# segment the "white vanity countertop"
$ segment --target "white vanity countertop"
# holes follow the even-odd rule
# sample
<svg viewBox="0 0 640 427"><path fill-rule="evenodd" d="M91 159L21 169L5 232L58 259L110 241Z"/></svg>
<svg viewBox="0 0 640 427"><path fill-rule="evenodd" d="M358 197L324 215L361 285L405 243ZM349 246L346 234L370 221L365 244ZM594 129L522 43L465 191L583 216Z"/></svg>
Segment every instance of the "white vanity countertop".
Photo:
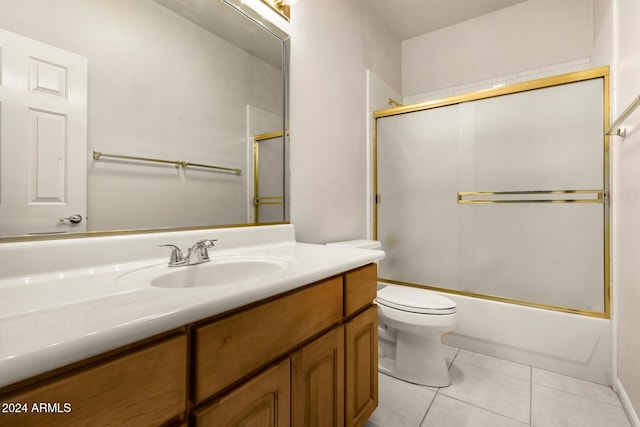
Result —
<svg viewBox="0 0 640 427"><path fill-rule="evenodd" d="M167 257L146 259L133 262L110 264L51 272L42 272L29 276L0 277L0 387L28 378L33 376L208 317L336 275L381 259L385 254L381 251L299 243L286 238L273 243L210 250L210 257L241 253L265 254L292 259L294 264L286 270L257 280L225 285L189 288L162 288L121 278L128 272L155 265L166 265ZM176 267L176 269L188 269L193 267Z"/></svg>

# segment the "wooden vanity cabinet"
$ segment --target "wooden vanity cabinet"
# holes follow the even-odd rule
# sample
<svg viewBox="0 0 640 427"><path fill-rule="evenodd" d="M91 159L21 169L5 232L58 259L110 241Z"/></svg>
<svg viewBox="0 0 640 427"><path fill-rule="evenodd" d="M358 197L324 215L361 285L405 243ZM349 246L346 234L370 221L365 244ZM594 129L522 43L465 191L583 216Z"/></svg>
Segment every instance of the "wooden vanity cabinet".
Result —
<svg viewBox="0 0 640 427"><path fill-rule="evenodd" d="M339 427L363 426L378 404L377 364L377 307L373 304L377 286L377 266L371 264L239 313L194 328L195 357L194 404L204 401L194 413L193 421L196 427L214 425L245 425L276 426L326 426ZM278 360L276 364L221 397L213 397L212 403L207 403L211 396L261 366ZM290 366L290 390L283 383L284 374L278 375L283 365ZM282 399L290 393L290 418L284 416ZM223 413L234 414L232 418L223 418ZM306 339L317 336L305 344Z"/></svg>
<svg viewBox="0 0 640 427"><path fill-rule="evenodd" d="M371 264L334 277L179 329L156 338L151 338L50 374L0 389L0 402L68 402L72 409L66 413L44 413L0 414L0 426L65 426L84 425L153 426L249 426L363 426L377 405L377 307L373 304L377 283L377 265Z"/></svg>

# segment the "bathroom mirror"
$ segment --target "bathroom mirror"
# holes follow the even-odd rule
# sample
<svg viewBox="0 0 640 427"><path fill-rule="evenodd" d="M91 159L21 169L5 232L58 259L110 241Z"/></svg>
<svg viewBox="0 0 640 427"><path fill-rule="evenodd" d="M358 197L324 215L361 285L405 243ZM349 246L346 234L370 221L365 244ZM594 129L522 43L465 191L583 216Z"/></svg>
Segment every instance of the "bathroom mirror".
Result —
<svg viewBox="0 0 640 427"><path fill-rule="evenodd" d="M277 132L287 135L288 35L237 0L46 0L0 1L0 181L0 241L24 240L24 236L52 238L144 230L212 227L258 223L256 217L254 136ZM279 179L273 194L261 194L280 201L279 206L270 206L269 221L287 221L286 136L268 157L260 159L260 176Z"/></svg>

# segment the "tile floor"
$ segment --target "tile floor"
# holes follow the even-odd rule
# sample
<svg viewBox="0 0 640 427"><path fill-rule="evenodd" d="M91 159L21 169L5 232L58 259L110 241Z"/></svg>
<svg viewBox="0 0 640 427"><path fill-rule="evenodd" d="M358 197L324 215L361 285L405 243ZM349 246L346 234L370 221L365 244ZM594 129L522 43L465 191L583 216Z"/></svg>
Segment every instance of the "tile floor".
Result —
<svg viewBox="0 0 640 427"><path fill-rule="evenodd" d="M631 427L616 394L607 387L543 370L451 347L445 346L452 383L449 387L437 388L420 386L404 382L383 374L379 374L379 405L364 427L521 427L525 426L548 427Z"/></svg>

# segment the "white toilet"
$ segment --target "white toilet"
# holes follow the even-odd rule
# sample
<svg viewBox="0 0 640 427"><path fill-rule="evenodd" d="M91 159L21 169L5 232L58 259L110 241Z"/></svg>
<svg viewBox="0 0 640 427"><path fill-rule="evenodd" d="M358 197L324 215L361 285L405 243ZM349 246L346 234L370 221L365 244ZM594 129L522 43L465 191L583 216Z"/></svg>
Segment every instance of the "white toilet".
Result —
<svg viewBox="0 0 640 427"><path fill-rule="evenodd" d="M376 301L378 307L379 357L378 361L379 371L409 382L429 386L442 387L451 384L441 342L441 335L454 330L457 324L456 302L434 292L424 289L379 283ZM331 245L354 247L370 249L380 249L381 245L378 241L362 240L331 243Z"/></svg>

